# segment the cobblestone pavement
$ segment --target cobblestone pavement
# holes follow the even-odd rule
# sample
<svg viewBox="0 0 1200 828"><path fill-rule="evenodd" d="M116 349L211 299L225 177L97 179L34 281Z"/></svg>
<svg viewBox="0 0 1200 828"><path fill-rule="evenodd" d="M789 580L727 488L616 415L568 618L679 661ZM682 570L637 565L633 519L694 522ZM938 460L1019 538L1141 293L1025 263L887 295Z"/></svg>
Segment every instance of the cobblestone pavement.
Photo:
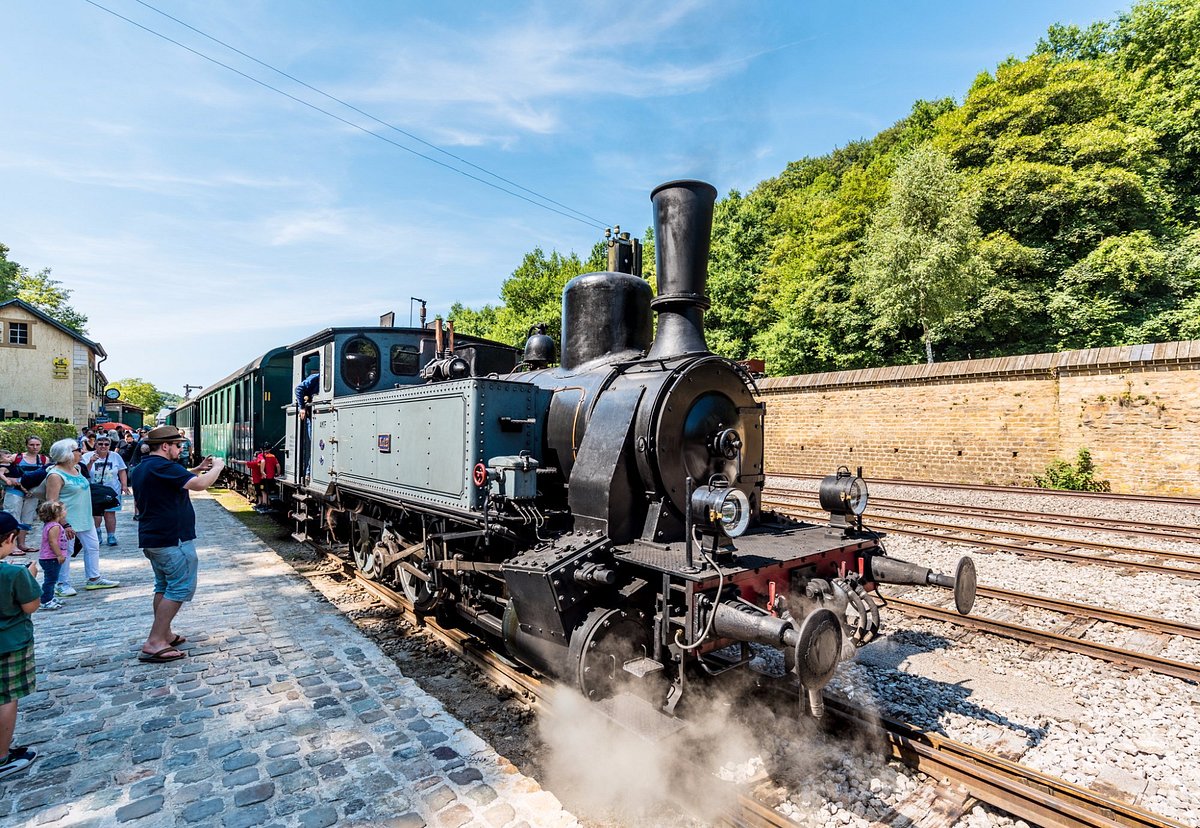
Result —
<svg viewBox="0 0 1200 828"><path fill-rule="evenodd" d="M444 710L267 547L208 496L194 496L199 529L200 585L196 600L182 608L174 626L189 657L170 664L141 664L136 657L151 620L152 573L136 544L136 526L128 510L119 516L120 547L102 547L102 571L123 583L119 589L80 592L61 611L35 613L38 691L21 701L14 743L35 745L40 756L30 770L0 782L0 825L271 826L392 825L577 825L560 803ZM82 563L76 558L71 572L77 587L82 587Z"/></svg>

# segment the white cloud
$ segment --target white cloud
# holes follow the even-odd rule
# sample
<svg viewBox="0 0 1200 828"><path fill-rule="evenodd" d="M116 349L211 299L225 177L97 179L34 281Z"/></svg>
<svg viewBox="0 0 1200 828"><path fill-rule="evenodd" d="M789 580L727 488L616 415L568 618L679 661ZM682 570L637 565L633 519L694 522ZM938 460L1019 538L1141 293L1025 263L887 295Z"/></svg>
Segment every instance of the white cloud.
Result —
<svg viewBox="0 0 1200 828"><path fill-rule="evenodd" d="M643 4L617 12L610 8L566 5L466 31L416 22L404 44L391 42L363 47L382 55L375 62L381 67L373 81L356 80L337 95L368 108L387 108L385 119L401 124L442 124L439 140L471 145L511 141L511 133L547 135L576 126L567 112L584 103L601 105L604 97L647 98L666 97L701 91L722 78L740 71L753 56L733 57L705 50L711 42L685 48L689 33L669 31L694 19L711 4L691 1L671 4ZM666 49L675 34L676 49Z"/></svg>

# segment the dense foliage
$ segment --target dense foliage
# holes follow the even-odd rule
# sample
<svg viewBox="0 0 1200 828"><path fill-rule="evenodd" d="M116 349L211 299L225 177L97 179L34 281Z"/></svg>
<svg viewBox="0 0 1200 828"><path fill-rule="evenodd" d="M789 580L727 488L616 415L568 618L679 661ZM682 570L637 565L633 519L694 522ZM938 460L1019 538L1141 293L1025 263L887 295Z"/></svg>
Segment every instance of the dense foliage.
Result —
<svg viewBox="0 0 1200 828"><path fill-rule="evenodd" d="M121 399L143 409L147 422L152 422L155 416L164 405L164 395L151 383L140 378L128 378L111 382L106 386L106 390L116 388L120 390Z"/></svg>
<svg viewBox="0 0 1200 828"><path fill-rule="evenodd" d="M1073 464L1061 459L1055 459L1048 465L1044 476L1034 476L1035 485L1040 488L1077 491L1106 492L1111 490L1110 481L1096 478L1097 469L1087 447L1081 447L1078 451L1076 460Z"/></svg>
<svg viewBox="0 0 1200 828"><path fill-rule="evenodd" d="M46 455L50 446L58 440L78 437L79 433L74 424L35 420L17 420L9 419L0 421L0 449L11 452L24 451L27 439L33 435L42 439L43 443L42 453Z"/></svg>
<svg viewBox="0 0 1200 828"><path fill-rule="evenodd" d="M9 248L0 243L0 302L18 298L35 307L66 327L86 337L87 318L70 305L71 291L62 287L60 282L52 278L50 269L46 268L35 273L8 258Z"/></svg>
<svg viewBox="0 0 1200 828"><path fill-rule="evenodd" d="M1054 26L1026 60L1011 59L979 75L963 101L918 101L907 118L869 140L851 143L823 157L801 159L747 193L731 192L717 204L708 288L713 305L706 318L710 348L733 358L761 357L774 375L914 362L934 352L941 359L994 356L1200 337L1200 0L1146 0L1115 19L1087 27ZM519 344L531 323L548 321L557 336L558 291L573 274L597 268L573 255L531 253L502 289L503 305L474 312L457 304L451 314L468 331Z"/></svg>

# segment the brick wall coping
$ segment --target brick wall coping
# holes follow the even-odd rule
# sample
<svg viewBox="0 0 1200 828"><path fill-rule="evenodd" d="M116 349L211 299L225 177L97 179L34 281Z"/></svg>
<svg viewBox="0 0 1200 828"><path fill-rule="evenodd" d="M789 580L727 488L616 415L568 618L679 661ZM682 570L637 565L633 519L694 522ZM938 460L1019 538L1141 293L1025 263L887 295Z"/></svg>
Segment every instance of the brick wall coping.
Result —
<svg viewBox="0 0 1200 828"><path fill-rule="evenodd" d="M893 366L762 379L757 384L762 393L782 392L787 390L872 385L940 382L1008 376L1082 372L1131 368L1141 370L1167 365L1200 364L1200 340L1147 344L936 363Z"/></svg>

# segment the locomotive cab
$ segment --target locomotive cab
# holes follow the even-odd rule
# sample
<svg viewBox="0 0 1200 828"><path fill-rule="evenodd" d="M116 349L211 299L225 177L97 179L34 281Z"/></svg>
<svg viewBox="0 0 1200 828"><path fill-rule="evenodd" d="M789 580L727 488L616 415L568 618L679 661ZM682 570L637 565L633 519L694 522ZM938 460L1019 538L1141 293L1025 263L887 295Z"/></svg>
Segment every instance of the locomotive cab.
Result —
<svg viewBox="0 0 1200 828"><path fill-rule="evenodd" d="M453 362L462 377L481 376L510 372L516 364L516 349L474 337L442 338L441 321L436 319L433 328L329 328L291 346L295 353L292 377L295 388L316 372L320 381L308 404L311 410L311 441L308 427L299 416L300 407L294 398L286 410L288 456L299 458L286 469L290 483L323 496L338 477L338 443L356 435L338 435L338 401L425 384L430 366ZM358 435L358 439L378 439L380 434Z"/></svg>

